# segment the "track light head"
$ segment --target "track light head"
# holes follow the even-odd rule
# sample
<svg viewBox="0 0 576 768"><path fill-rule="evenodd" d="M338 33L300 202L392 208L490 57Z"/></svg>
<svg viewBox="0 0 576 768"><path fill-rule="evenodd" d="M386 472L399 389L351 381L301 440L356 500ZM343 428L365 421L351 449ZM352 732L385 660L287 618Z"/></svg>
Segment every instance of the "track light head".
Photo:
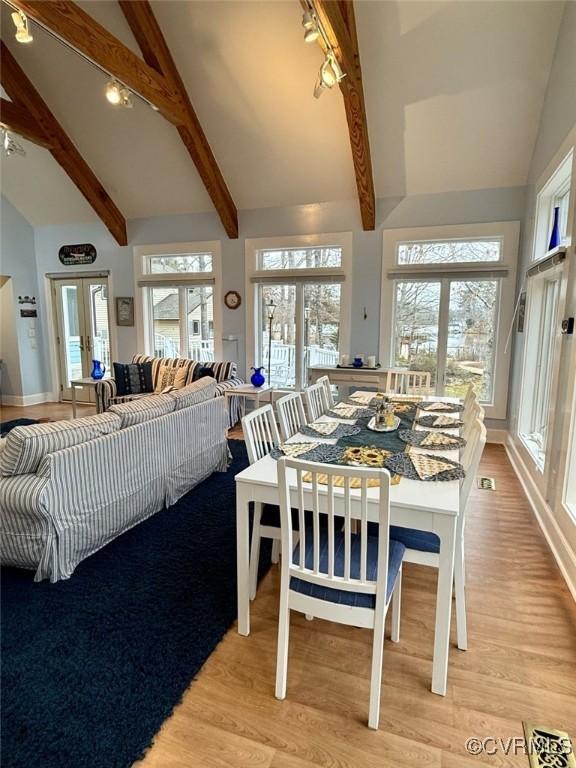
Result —
<svg viewBox="0 0 576 768"><path fill-rule="evenodd" d="M13 137L5 126L0 126L0 131L2 135L2 145L6 158L16 154L25 157L26 153L24 149Z"/></svg>
<svg viewBox="0 0 576 768"><path fill-rule="evenodd" d="M319 31L317 22L311 11L308 10L304 12L302 19L302 25L304 28L304 39L306 43L311 43L317 40L319 36Z"/></svg>
<svg viewBox="0 0 576 768"><path fill-rule="evenodd" d="M319 98L322 94L324 90L332 88L344 78L345 74L342 70L332 50L327 53L318 75L314 90L314 97Z"/></svg>
<svg viewBox="0 0 576 768"><path fill-rule="evenodd" d="M15 39L16 37L17 42L25 44L29 43L33 41L33 37L29 30L28 20L26 15L22 11L16 10L11 15L13 21L16 28Z"/></svg>
<svg viewBox="0 0 576 768"><path fill-rule="evenodd" d="M115 79L111 79L106 86L105 94L109 103L115 106L122 106L128 108L132 108L133 105L130 92L124 85Z"/></svg>

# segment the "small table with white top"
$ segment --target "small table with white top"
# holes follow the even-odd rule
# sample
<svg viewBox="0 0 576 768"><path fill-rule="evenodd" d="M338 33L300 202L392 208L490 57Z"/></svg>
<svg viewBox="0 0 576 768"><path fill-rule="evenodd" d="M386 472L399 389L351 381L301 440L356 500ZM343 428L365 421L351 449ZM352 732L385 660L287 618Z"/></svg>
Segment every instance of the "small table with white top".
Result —
<svg viewBox="0 0 576 768"><path fill-rule="evenodd" d="M241 397L245 399L254 399L256 409L260 407L260 400L262 395L266 395L271 405L272 402L274 386L266 383L260 387L256 387L250 384L245 384L231 389L224 392L226 403L228 406L228 398L233 397Z"/></svg>
<svg viewBox="0 0 576 768"><path fill-rule="evenodd" d="M72 396L72 408L73 418L76 418L77 414L76 388L95 387L98 382L107 379L111 377L106 376L101 379L94 379L91 377L87 377L71 380L70 385Z"/></svg>

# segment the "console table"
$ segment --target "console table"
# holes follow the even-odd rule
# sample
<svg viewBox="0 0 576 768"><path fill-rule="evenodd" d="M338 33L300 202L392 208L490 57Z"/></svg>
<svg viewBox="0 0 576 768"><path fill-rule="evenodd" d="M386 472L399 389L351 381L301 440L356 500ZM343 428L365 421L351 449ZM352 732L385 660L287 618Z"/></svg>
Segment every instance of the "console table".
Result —
<svg viewBox="0 0 576 768"><path fill-rule="evenodd" d="M315 383L321 376L328 376L331 384L351 387L355 386L376 387L379 391L409 394L414 393L429 394L431 385L431 374L427 372L411 371L406 369L392 368L347 368L332 366L311 366L309 370L310 383Z"/></svg>

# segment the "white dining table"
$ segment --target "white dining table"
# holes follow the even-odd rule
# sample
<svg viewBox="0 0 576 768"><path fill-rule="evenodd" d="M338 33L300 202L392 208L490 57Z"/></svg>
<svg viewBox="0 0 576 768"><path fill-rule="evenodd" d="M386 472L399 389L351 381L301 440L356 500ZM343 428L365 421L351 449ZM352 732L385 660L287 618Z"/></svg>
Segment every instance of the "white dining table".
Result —
<svg viewBox="0 0 576 768"><path fill-rule="evenodd" d="M456 529L460 506L460 484L458 480L425 482L402 477L398 484L390 486L390 524L398 526L433 532L439 537L440 545L431 690L438 695L446 695L448 666ZM277 461L270 456L266 456L236 475L238 633L245 636L250 635L249 524L249 503L279 504ZM368 520L378 522L377 489L369 488L368 493ZM319 442L335 444L335 439L311 437L298 433L289 442ZM433 451L434 455L459 460L459 450ZM294 473L294 482L287 476L293 495L293 506L297 505ZM454 402L454 399L429 396L423 400ZM360 517L359 507L352 503L351 515L356 518ZM337 419L346 424L354 424L353 420ZM444 431L458 434L458 430L449 429ZM424 411L419 411L417 415L424 415Z"/></svg>

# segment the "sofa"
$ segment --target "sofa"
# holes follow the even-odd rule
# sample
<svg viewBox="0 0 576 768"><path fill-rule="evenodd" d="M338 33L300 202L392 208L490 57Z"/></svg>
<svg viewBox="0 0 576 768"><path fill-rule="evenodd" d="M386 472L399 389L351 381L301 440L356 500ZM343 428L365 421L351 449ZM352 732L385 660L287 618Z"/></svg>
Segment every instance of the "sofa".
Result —
<svg viewBox="0 0 576 768"><path fill-rule="evenodd" d="M222 396L225 391L233 389L244 384L243 380L237 376L237 364L231 361L219 362L201 362L186 358L157 358L145 355L137 354L131 359L134 364L152 362L152 382L153 388L157 387L161 367L166 366L171 368L186 369L185 385L196 381L201 369L211 369L217 383L216 396ZM119 401L116 383L114 378L108 378L97 383L95 387L97 413L102 413L107 411L111 404ZM236 397L228 397L229 420L227 425L232 426L238 422L243 414L243 399Z"/></svg>
<svg viewBox="0 0 576 768"><path fill-rule="evenodd" d="M106 413L73 420L17 427L9 433L0 452L0 559L2 564L35 570L35 581L49 579L53 582L69 578L78 564L130 528L170 505L215 471L226 471L229 457L226 435L227 416L223 397L217 395L217 381L206 377L182 389L167 394L153 395L127 403L111 405Z"/></svg>

